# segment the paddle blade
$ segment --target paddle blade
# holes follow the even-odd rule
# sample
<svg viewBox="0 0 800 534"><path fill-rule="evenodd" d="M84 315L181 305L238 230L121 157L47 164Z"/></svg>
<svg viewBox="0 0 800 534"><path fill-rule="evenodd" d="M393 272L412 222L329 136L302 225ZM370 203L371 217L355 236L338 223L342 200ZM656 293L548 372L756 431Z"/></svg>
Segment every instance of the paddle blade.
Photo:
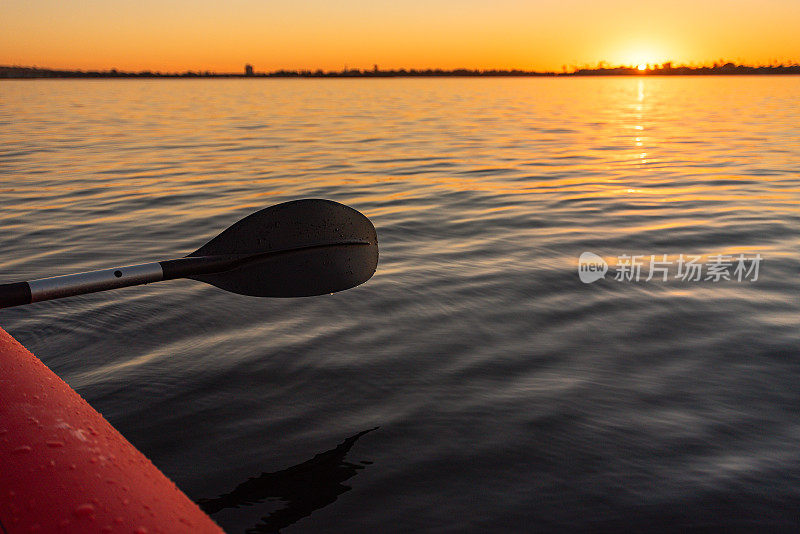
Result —
<svg viewBox="0 0 800 534"><path fill-rule="evenodd" d="M344 290L358 285L368 280L376 270L378 259L377 235L373 224L361 213L345 205L323 199L306 199L276 205L251 214L227 229L189 256L216 256L252 254L254 258L233 269L219 273L190 276L195 279L234 293L253 296L286 297L312 296Z"/></svg>

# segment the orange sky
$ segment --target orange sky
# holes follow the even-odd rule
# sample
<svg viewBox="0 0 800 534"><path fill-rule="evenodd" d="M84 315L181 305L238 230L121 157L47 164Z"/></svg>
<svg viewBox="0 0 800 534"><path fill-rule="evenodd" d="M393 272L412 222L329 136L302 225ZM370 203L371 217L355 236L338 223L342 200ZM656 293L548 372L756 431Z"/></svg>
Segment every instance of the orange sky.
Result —
<svg viewBox="0 0 800 534"><path fill-rule="evenodd" d="M537 70L561 70L561 65L593 65L602 60L615 64L659 63L670 60L676 63L710 63L719 59L748 63L800 61L800 0L542 0L538 1L416 0L306 0L280 1L256 0L135 0L3 0L0 40L0 65L34 65L57 68L182 71L191 69L238 73L248 61L259 71L285 69L312 69L371 68L376 62L382 68L517 68Z"/></svg>

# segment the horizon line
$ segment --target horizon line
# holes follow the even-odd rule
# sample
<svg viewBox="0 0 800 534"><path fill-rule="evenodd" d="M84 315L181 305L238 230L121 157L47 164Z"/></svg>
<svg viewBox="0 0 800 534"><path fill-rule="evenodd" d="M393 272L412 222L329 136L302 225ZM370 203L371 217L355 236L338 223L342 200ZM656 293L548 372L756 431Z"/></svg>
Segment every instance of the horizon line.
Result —
<svg viewBox="0 0 800 534"><path fill-rule="evenodd" d="M372 69L349 68L345 65L342 70L304 69L281 69L270 71L256 71L251 64L245 64L243 70L238 72L218 72L209 70L163 71L144 70L92 69L55 69L47 67L14 65L0 65L0 78L89 77L402 77L425 76L573 76L590 75L705 74L766 74L775 73L800 74L800 62L761 64L739 64L721 59L711 65L675 64L670 61L660 63L633 65L611 65L604 61L598 62L594 67L586 65L564 65L561 71L548 70L542 71L516 68L508 69L493 68L483 69L456 68L452 69L434 68L408 68L380 69L376 63Z"/></svg>

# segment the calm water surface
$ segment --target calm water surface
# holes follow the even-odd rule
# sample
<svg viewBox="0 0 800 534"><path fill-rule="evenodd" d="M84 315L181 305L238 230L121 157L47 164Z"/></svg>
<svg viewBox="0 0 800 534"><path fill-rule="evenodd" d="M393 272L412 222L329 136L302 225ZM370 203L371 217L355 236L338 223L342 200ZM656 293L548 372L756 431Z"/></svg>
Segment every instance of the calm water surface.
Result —
<svg viewBox="0 0 800 534"><path fill-rule="evenodd" d="M800 254L800 77L654 78L584 79L210 80L1 81L0 87L0 276L10 281L183 256L247 213L291 198L324 197L351 205L371 217L378 231L382 257L375 277L361 287L331 296L286 300L252 299L186 280L2 310L0 323L75 388L229 532L312 532L505 531L732 527L796 528L800 493ZM620 255L717 255L763 255L757 281L616 281L612 273L590 285L578 280L577 259L588 250L614 263Z"/></svg>

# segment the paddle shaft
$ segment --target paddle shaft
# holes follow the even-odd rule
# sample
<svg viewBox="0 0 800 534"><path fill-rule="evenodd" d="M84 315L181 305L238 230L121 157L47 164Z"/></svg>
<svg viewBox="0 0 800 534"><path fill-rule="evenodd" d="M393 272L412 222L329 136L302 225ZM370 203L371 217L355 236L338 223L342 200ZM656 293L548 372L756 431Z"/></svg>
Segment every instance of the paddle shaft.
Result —
<svg viewBox="0 0 800 534"><path fill-rule="evenodd" d="M227 256L209 256L189 257L66 275L45 278L22 282L0 284L0 308L10 307L78 295L144 284L196 275L226 271L254 257L254 255L229 255Z"/></svg>
<svg viewBox="0 0 800 534"><path fill-rule="evenodd" d="M260 253L204 256L188 256L177 259L73 274L13 283L0 284L0 309L60 298L168 280L225 272L268 257L326 248L348 246L366 246L370 243L363 241L352 240L336 243L322 243L268 251Z"/></svg>

